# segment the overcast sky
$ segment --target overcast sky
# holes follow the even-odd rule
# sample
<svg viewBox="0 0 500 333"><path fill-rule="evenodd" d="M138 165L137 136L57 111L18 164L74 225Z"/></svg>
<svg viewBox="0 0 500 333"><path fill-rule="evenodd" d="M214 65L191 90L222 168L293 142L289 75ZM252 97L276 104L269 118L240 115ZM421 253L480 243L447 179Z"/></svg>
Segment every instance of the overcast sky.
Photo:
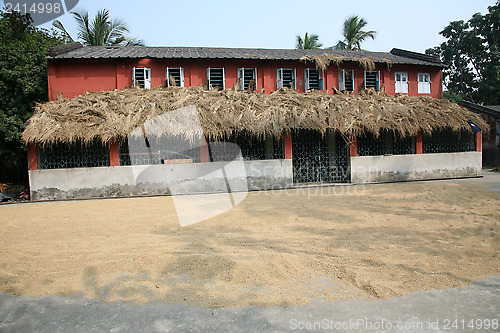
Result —
<svg viewBox="0 0 500 333"><path fill-rule="evenodd" d="M476 12L486 13L488 6L494 5L494 0L431 0L409 1L396 0L316 1L274 0L229 1L207 0L201 1L179 0L152 1L94 0L81 0L75 9L87 9L93 17L99 9L108 8L113 18L121 18L127 22L131 36L144 40L147 46L201 46L224 47L279 48L295 48L295 35L304 33L317 34L325 47L333 45L340 39L344 20L351 15L358 15L368 22L367 29L377 31L376 40L364 42L363 48L374 51L390 51L393 47L422 52L445 41L438 33L452 20L468 20ZM72 35L76 36L76 27L71 15L65 13L60 19ZM41 27L50 27L49 23Z"/></svg>

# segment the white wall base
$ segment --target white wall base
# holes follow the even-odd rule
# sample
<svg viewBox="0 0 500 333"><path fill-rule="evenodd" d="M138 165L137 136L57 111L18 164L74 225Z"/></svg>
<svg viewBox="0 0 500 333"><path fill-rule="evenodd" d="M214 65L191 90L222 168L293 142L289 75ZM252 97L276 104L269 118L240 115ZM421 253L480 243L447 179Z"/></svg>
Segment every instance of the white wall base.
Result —
<svg viewBox="0 0 500 333"><path fill-rule="evenodd" d="M482 156L481 152L460 152L458 153L414 154L402 155L374 156L363 156L351 157L351 182L356 184L371 183L405 181L416 180L435 179L469 177L481 176L482 162Z"/></svg>

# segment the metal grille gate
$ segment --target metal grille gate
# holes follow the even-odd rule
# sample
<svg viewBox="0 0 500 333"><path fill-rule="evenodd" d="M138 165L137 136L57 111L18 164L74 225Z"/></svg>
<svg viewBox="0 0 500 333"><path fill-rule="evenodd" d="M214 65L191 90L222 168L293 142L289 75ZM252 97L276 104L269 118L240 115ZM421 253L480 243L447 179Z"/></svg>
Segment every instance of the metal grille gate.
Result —
<svg viewBox="0 0 500 333"><path fill-rule="evenodd" d="M476 151L476 146L475 137L470 131L465 131L455 132L448 128L435 131L430 135L423 135L423 153L444 153L461 152Z"/></svg>
<svg viewBox="0 0 500 333"><path fill-rule="evenodd" d="M109 154L109 147L96 139L95 141L84 145L82 142L77 142L70 144L57 143L38 149L39 163L39 169L46 169L71 168L95 167L108 166L110 165Z"/></svg>
<svg viewBox="0 0 500 333"><path fill-rule="evenodd" d="M324 135L317 131L311 130L298 130L293 132L292 137L293 179L294 177L294 183L323 182L350 182L350 174L348 152L348 145L342 136L336 132L328 132Z"/></svg>

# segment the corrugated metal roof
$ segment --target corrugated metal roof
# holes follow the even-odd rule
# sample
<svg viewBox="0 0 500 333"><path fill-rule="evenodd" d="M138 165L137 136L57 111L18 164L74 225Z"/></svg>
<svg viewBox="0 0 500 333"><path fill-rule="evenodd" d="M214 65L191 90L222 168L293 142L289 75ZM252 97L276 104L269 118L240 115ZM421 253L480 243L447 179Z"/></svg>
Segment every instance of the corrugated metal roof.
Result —
<svg viewBox="0 0 500 333"><path fill-rule="evenodd" d="M466 101L461 101L459 104L465 107L471 111L477 113L486 113L491 115L497 118L500 118L500 105L481 105L474 103Z"/></svg>
<svg viewBox="0 0 500 333"><path fill-rule="evenodd" d="M487 105L489 106L485 106L487 107L494 110L498 112L500 112L500 105Z"/></svg>
<svg viewBox="0 0 500 333"><path fill-rule="evenodd" d="M327 50L322 49L314 50L288 49L263 49L241 48L222 48L200 47L159 47L137 46L110 47L100 46L87 46L65 52L56 52L48 53L48 59L118 59L122 58L133 59L143 58L162 59L254 59L279 60L297 60L306 55L311 55L320 56L326 53L345 57L345 61L349 61L351 57L358 58L367 57L376 62L386 62L383 60L389 60L396 64L407 64L420 65L443 66L440 62L433 61L429 58L417 59L394 54L387 52L353 51Z"/></svg>

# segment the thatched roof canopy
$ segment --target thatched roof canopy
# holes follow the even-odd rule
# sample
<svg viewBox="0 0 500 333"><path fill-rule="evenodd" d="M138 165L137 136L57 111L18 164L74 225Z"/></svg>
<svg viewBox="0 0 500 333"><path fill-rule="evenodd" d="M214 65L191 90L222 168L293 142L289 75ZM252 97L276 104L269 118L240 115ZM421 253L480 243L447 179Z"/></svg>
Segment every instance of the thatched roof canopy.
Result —
<svg viewBox="0 0 500 333"><path fill-rule="evenodd" d="M60 99L36 106L34 115L30 118L22 135L24 141L43 145L58 142L89 142L97 138L105 142L123 139L143 124L159 115L182 107L195 105L204 134L212 139L222 138L239 131L246 131L259 136L269 135L280 137L284 131L302 128L313 129L325 133L327 129L335 129L347 136L370 131L376 135L383 129L395 130L404 136L414 135L421 130L426 133L446 127L456 130L471 130L467 120L471 120L484 130L488 127L481 118L462 107L447 100L403 95L393 96L372 90L363 91L357 94L299 93L284 88L270 94L228 90L221 91L205 90L199 87L170 87L147 90L135 88L96 93L87 93L71 99ZM168 135L183 135L181 127L159 122L156 129Z"/></svg>

